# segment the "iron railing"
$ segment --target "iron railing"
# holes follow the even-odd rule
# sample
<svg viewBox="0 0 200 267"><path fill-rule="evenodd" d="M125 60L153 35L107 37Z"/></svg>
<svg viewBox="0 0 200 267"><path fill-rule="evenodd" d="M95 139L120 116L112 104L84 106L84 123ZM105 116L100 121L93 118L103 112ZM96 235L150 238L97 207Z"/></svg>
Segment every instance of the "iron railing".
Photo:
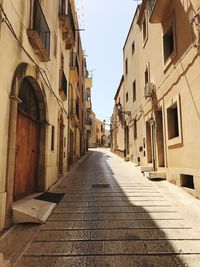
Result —
<svg viewBox="0 0 200 267"><path fill-rule="evenodd" d="M61 69L59 73L59 90L62 90L64 93L67 98L67 87L68 85L66 77L64 71Z"/></svg>
<svg viewBox="0 0 200 267"><path fill-rule="evenodd" d="M70 23L74 39L75 39L75 26L72 12L71 5L69 0L60 0L59 5L59 15L67 15L69 18Z"/></svg>
<svg viewBox="0 0 200 267"><path fill-rule="evenodd" d="M78 118L79 116L79 103L77 99L71 99L69 105L69 113L71 116L75 116L75 114Z"/></svg>
<svg viewBox="0 0 200 267"><path fill-rule="evenodd" d="M75 52L71 52L70 55L70 67L74 68L78 68L78 66L77 53Z"/></svg>
<svg viewBox="0 0 200 267"><path fill-rule="evenodd" d="M42 41L46 50L47 50L49 56L50 54L50 30L47 23L46 19L39 2L37 1L39 0L35 0L34 2L33 13L33 30L35 30L38 34Z"/></svg>

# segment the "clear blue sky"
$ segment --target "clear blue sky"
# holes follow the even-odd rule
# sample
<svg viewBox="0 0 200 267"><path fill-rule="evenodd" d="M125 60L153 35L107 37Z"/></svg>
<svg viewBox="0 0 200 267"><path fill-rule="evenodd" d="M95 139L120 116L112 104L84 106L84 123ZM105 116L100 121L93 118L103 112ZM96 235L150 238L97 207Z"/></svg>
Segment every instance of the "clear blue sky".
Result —
<svg viewBox="0 0 200 267"><path fill-rule="evenodd" d="M80 28L84 28L86 30L81 32L83 47L86 50L88 70L93 70L92 106L92 108L96 115L100 120L106 119L107 123L112 113L114 103L113 99L119 84L123 70L123 46L131 24L135 11L137 5L137 1L131 0L76 0L76 4Z"/></svg>

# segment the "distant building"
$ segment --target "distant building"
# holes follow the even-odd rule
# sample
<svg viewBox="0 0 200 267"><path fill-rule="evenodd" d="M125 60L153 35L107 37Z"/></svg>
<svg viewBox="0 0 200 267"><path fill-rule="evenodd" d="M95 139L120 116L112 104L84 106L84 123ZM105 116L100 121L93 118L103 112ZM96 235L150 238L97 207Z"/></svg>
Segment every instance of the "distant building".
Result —
<svg viewBox="0 0 200 267"><path fill-rule="evenodd" d="M105 141L105 127L103 123L103 122L96 118L95 122L96 126L96 147L104 147Z"/></svg>
<svg viewBox="0 0 200 267"><path fill-rule="evenodd" d="M111 141L110 130L105 129L105 140L104 147L106 147L106 148L110 147L111 143Z"/></svg>
<svg viewBox="0 0 200 267"><path fill-rule="evenodd" d="M96 116L94 112L92 111L91 110L90 117L91 123L90 130L90 134L88 136L88 148L95 148L96 146Z"/></svg>

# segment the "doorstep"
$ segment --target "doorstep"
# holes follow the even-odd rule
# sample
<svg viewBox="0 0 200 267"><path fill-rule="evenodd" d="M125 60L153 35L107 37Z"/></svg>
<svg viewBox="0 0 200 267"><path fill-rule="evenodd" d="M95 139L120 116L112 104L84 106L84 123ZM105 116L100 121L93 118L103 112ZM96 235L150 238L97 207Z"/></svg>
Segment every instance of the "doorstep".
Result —
<svg viewBox="0 0 200 267"><path fill-rule="evenodd" d="M149 172L153 171L153 166L140 166L139 169L140 172L144 173L145 172Z"/></svg>
<svg viewBox="0 0 200 267"><path fill-rule="evenodd" d="M149 179L151 180L156 179L161 179L166 180L166 173L164 172L154 171L149 172L145 173L145 176Z"/></svg>

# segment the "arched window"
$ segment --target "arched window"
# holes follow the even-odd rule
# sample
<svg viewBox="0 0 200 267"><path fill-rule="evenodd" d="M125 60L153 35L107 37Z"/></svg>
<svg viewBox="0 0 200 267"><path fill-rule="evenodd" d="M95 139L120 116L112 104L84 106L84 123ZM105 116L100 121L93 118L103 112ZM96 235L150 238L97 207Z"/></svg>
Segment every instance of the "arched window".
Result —
<svg viewBox="0 0 200 267"><path fill-rule="evenodd" d="M32 119L35 120L39 121L40 120L39 109L35 92L33 87L30 81L29 81L26 77L22 82L19 94L19 97L22 102L18 104L18 109L23 113Z"/></svg>

